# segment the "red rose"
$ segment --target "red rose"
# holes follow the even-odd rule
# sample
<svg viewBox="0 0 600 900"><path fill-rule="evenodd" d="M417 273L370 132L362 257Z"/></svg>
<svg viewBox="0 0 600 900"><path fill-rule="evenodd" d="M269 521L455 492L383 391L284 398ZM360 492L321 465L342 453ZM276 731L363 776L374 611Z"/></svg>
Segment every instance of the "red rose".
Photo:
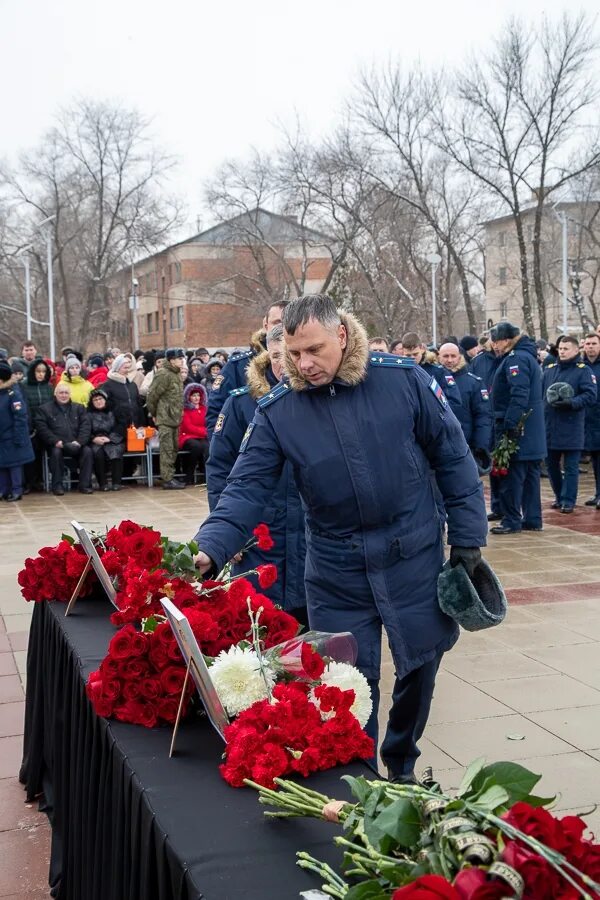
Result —
<svg viewBox="0 0 600 900"><path fill-rule="evenodd" d="M252 531L257 540L257 547L261 550L267 551L273 548L274 542L271 537L269 528L265 523L261 523Z"/></svg>
<svg viewBox="0 0 600 900"><path fill-rule="evenodd" d="M154 727L157 723L157 710L154 704L147 701L139 700L132 700L125 703L120 706L115 708L114 713L115 717L120 721L128 722L150 728Z"/></svg>
<svg viewBox="0 0 600 900"><path fill-rule="evenodd" d="M160 684L163 692L169 695L180 695L185 681L186 671L185 667L169 665L161 672L160 679Z"/></svg>
<svg viewBox="0 0 600 900"><path fill-rule="evenodd" d="M533 837L553 849L558 849L561 842L561 827L557 819L549 812L541 807L533 807L524 802L518 802L501 817L507 822L527 835Z"/></svg>
<svg viewBox="0 0 600 900"><path fill-rule="evenodd" d="M445 898L445 900L461 900L461 896L447 880L441 876L437 875L423 875L418 878L412 883L400 888L396 889L392 895L391 900L435 900L435 898Z"/></svg>
<svg viewBox="0 0 600 900"><path fill-rule="evenodd" d="M158 677L153 676L149 676L142 679L140 683L140 692L142 697L147 700L152 701L156 700L161 695L161 683Z"/></svg>
<svg viewBox="0 0 600 900"><path fill-rule="evenodd" d="M513 896L512 891L506 883L499 879L489 880L485 871L477 867L473 867L461 870L455 878L453 884L462 900L503 900L503 898Z"/></svg>
<svg viewBox="0 0 600 900"><path fill-rule="evenodd" d="M582 872L592 878L595 882L600 883L600 845L591 843L586 841L581 845L581 851L577 857L575 864Z"/></svg>
<svg viewBox="0 0 600 900"><path fill-rule="evenodd" d="M134 626L130 624L120 630L110 641L108 651L110 655L117 659L128 659L135 656L143 655L147 649L146 636L136 630Z"/></svg>
<svg viewBox="0 0 600 900"><path fill-rule="evenodd" d="M161 547L154 546L145 548L139 557L140 561L145 568L149 569L153 569L161 565L163 554Z"/></svg>
<svg viewBox="0 0 600 900"><path fill-rule="evenodd" d="M258 580L260 587L266 590L276 582L278 577L277 567L272 564L267 564L263 565L258 565L257 570Z"/></svg>
<svg viewBox="0 0 600 900"><path fill-rule="evenodd" d="M119 533L125 537L128 537L137 533L142 530L142 526L136 523L131 520L123 520L116 529Z"/></svg>
<svg viewBox="0 0 600 900"><path fill-rule="evenodd" d="M561 885L561 879L552 867L540 856L522 847L515 841L509 841L502 854L502 858L505 863L518 871L525 883L524 896L535 898L547 898L559 896L559 889Z"/></svg>
<svg viewBox="0 0 600 900"><path fill-rule="evenodd" d="M325 669L325 664L321 656L317 653L309 642L303 642L301 649L301 661L305 676L310 680L319 680Z"/></svg>
<svg viewBox="0 0 600 900"><path fill-rule="evenodd" d="M170 724L174 723L176 719L179 703L179 698L171 696L167 697L163 697L158 700L157 709L159 718ZM185 715L187 711L188 701L185 701L182 709L182 715Z"/></svg>

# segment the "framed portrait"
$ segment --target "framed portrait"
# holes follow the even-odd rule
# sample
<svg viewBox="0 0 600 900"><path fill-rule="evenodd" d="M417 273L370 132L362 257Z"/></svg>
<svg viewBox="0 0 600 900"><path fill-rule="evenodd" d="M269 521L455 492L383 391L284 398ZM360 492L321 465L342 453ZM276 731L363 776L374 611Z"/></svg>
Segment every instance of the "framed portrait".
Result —
<svg viewBox="0 0 600 900"><path fill-rule="evenodd" d="M71 525L93 568L108 598L115 608L118 608L115 601L116 595L116 590L112 580L105 568L89 534L79 522L72 520Z"/></svg>
<svg viewBox="0 0 600 900"><path fill-rule="evenodd" d="M224 740L224 729L229 723L229 719L219 698L200 648L186 616L168 598L161 598L161 604L175 636L185 662L191 674L211 724Z"/></svg>

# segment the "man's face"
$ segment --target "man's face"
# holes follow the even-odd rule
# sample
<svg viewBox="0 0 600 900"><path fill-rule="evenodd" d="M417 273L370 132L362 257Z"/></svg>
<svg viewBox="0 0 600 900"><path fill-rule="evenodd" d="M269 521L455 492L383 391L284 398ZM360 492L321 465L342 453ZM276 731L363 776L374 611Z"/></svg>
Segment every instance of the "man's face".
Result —
<svg viewBox="0 0 600 900"><path fill-rule="evenodd" d="M383 340L375 340L370 342L369 343L369 349L373 351L379 351L387 353L388 349L387 342Z"/></svg>
<svg viewBox="0 0 600 900"><path fill-rule="evenodd" d="M169 360L170 364L176 367L177 368L181 369L185 361L182 357L176 357Z"/></svg>
<svg viewBox="0 0 600 900"><path fill-rule="evenodd" d="M409 357L415 360L417 364L420 364L422 360L425 353L425 347L422 345L413 348L403 347L401 353L399 354L405 357Z"/></svg>
<svg viewBox="0 0 600 900"><path fill-rule="evenodd" d="M590 361L594 361L600 354L600 337L596 337L594 338L586 338L584 342L584 351L586 356Z"/></svg>
<svg viewBox="0 0 600 900"><path fill-rule="evenodd" d="M473 348L472 348L467 351L467 355L469 358L473 358L478 355L482 348L478 345Z"/></svg>
<svg viewBox="0 0 600 900"><path fill-rule="evenodd" d="M36 357L37 353L35 346L31 346L29 347L23 347L22 352L22 357L25 361L30 362Z"/></svg>
<svg viewBox="0 0 600 900"><path fill-rule="evenodd" d="M278 341L274 342L270 342L268 348L269 357L272 370L275 377L278 381L281 380L284 370L284 354L285 346L283 341Z"/></svg>
<svg viewBox="0 0 600 900"><path fill-rule="evenodd" d="M441 346L438 356L439 363L452 371L456 371L459 367L461 362L461 354L459 348L454 344L448 343Z"/></svg>
<svg viewBox="0 0 600 900"><path fill-rule="evenodd" d="M498 339L494 344L494 350L497 355L501 355L505 353L508 349L510 343L510 339Z"/></svg>
<svg viewBox="0 0 600 900"><path fill-rule="evenodd" d="M329 329L314 319L310 319L306 324L298 327L294 335L285 332L285 342L292 359L302 376L314 386L329 384L334 378L339 368L347 341L346 329L342 324Z"/></svg>
<svg viewBox="0 0 600 900"><path fill-rule="evenodd" d="M274 326L282 323L282 308L276 305L271 307L263 321L263 328L268 333Z"/></svg>
<svg viewBox="0 0 600 900"><path fill-rule="evenodd" d="M61 404L67 404L70 400L70 388L66 385L59 385L55 391L55 397L57 402Z"/></svg>
<svg viewBox="0 0 600 900"><path fill-rule="evenodd" d="M572 359L579 355L579 346L570 342L562 341L558 347L558 353L560 361L567 361Z"/></svg>

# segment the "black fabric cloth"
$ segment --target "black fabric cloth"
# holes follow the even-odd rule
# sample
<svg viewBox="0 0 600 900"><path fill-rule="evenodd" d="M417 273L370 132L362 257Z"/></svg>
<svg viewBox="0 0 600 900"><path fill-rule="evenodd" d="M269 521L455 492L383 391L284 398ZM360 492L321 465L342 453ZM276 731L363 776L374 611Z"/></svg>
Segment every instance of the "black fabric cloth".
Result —
<svg viewBox="0 0 600 900"><path fill-rule="evenodd" d="M336 866L342 857L331 841L338 827L311 819L269 821L253 790L229 788L217 770L224 744L203 716L183 723L178 734L176 756L168 758L171 728L150 729L97 718L85 694L85 682L90 671L97 669L115 629L108 620L112 607L105 599L85 598L66 619L64 603L39 603L34 610L29 640L23 765L20 776L30 801L45 790L46 807L53 829L51 876L57 900L227 900L243 896L247 900L296 898L300 891L319 887L319 878L296 867L296 851L302 849ZM306 781L310 787L342 800L348 796L342 773L373 775L366 765L358 763L317 774Z"/></svg>

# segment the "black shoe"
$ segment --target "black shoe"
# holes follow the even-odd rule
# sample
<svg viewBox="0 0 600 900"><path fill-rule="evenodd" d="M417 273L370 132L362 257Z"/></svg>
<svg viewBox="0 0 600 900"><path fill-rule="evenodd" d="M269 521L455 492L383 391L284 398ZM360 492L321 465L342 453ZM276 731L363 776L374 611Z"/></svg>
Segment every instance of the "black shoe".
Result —
<svg viewBox="0 0 600 900"><path fill-rule="evenodd" d="M17 494L15 495L9 495L7 498L8 502L12 502L19 501L21 500L23 495L21 494Z"/></svg>
<svg viewBox="0 0 600 900"><path fill-rule="evenodd" d="M63 488L61 487L53 489L52 493L56 496L63 496L65 492L64 492Z"/></svg>
<svg viewBox="0 0 600 900"><path fill-rule="evenodd" d="M571 514L575 511L573 507L568 507L564 506L560 508L560 512L564 514Z"/></svg>
<svg viewBox="0 0 600 900"><path fill-rule="evenodd" d="M585 501L585 506L594 507L598 508L598 505L600 501L600 498L596 497L593 497Z"/></svg>
<svg viewBox="0 0 600 900"><path fill-rule="evenodd" d="M501 520L502 516L500 513L491 512L487 514L487 520L490 521L497 521Z"/></svg>
<svg viewBox="0 0 600 900"><path fill-rule="evenodd" d="M388 781L393 784L417 785L419 783L415 775L414 771L410 773L406 774L394 775L395 774L388 769Z"/></svg>
<svg viewBox="0 0 600 900"><path fill-rule="evenodd" d="M502 535L520 533L522 529L512 529L505 526L495 526L490 529L490 533L496 535Z"/></svg>
<svg viewBox="0 0 600 900"><path fill-rule="evenodd" d="M162 484L162 488L168 490L181 490L185 489L185 485L179 482L174 479L171 480Z"/></svg>
<svg viewBox="0 0 600 900"><path fill-rule="evenodd" d="M559 501L555 500L551 505L551 509L561 509L561 505Z"/></svg>
<svg viewBox="0 0 600 900"><path fill-rule="evenodd" d="M122 485L120 484L113 484L111 488L113 492L114 491L118 491L122 490Z"/></svg>
<svg viewBox="0 0 600 900"><path fill-rule="evenodd" d="M539 532L543 531L543 526L532 525L522 524L522 529L520 530L526 531L530 531Z"/></svg>
<svg viewBox="0 0 600 900"><path fill-rule="evenodd" d="M82 487L84 488L79 488L79 492L85 494L92 494L94 490L90 487Z"/></svg>
<svg viewBox="0 0 600 900"><path fill-rule="evenodd" d="M5 493L7 494L4 494L0 495L0 499L6 501L7 501L11 498L11 494Z"/></svg>

